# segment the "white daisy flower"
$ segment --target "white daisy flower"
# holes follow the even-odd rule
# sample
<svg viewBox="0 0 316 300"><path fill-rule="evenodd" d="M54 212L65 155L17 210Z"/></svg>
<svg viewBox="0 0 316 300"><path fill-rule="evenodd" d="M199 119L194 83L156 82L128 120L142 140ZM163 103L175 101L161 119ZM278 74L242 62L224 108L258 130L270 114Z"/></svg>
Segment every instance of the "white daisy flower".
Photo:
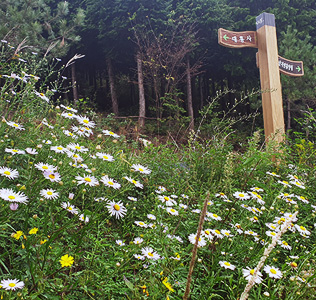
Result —
<svg viewBox="0 0 316 300"><path fill-rule="evenodd" d="M40 195L42 196L46 199L57 199L59 197L59 193L52 189L43 189L40 191Z"/></svg>
<svg viewBox="0 0 316 300"><path fill-rule="evenodd" d="M278 268L271 266L267 265L264 267L264 271L269 275L269 277L278 279L282 278L282 273Z"/></svg>
<svg viewBox="0 0 316 300"><path fill-rule="evenodd" d="M290 182L278 180L278 183L280 183L286 187L290 187L289 188L292 186L288 183Z"/></svg>
<svg viewBox="0 0 316 300"><path fill-rule="evenodd" d="M210 241L212 240L214 236L213 237L211 229L205 229L201 231L201 235L206 238L206 239Z"/></svg>
<svg viewBox="0 0 316 300"><path fill-rule="evenodd" d="M174 215L178 215L179 214L177 210L176 210L171 207L167 207L166 210L169 214Z"/></svg>
<svg viewBox="0 0 316 300"><path fill-rule="evenodd" d="M245 231L244 233L248 235L257 236L258 234L256 232L249 230Z"/></svg>
<svg viewBox="0 0 316 300"><path fill-rule="evenodd" d="M22 203L26 204L28 201L28 197L22 192L15 192L11 189L2 188L1 190L0 188L0 196L3 200L16 203Z"/></svg>
<svg viewBox="0 0 316 300"><path fill-rule="evenodd" d="M40 162L36 164L35 163L35 168L36 168L41 171L49 171L53 172L53 171L57 170L57 167L53 166L54 165L47 164Z"/></svg>
<svg viewBox="0 0 316 300"><path fill-rule="evenodd" d="M167 196L162 195L158 195L158 199L163 202L166 206L172 206L176 204L176 201L171 198Z"/></svg>
<svg viewBox="0 0 316 300"><path fill-rule="evenodd" d="M125 243L121 240L116 240L116 244L118 244L120 246L125 246Z"/></svg>
<svg viewBox="0 0 316 300"><path fill-rule="evenodd" d="M158 186L157 190L154 191L159 194L160 194L167 191L165 187L161 186Z"/></svg>
<svg viewBox="0 0 316 300"><path fill-rule="evenodd" d="M60 115L63 117L70 119L75 119L77 117L74 113L68 112L64 112Z"/></svg>
<svg viewBox="0 0 316 300"><path fill-rule="evenodd" d="M219 197L223 199L228 199L228 197L222 192L215 194L215 197Z"/></svg>
<svg viewBox="0 0 316 300"><path fill-rule="evenodd" d="M34 91L35 95L36 95L41 98L41 99L47 101L45 102L49 103L49 99L44 93L40 93L36 91Z"/></svg>
<svg viewBox="0 0 316 300"><path fill-rule="evenodd" d="M249 281L253 278L255 271L255 269L252 269L248 267L245 268L247 269L242 269L243 275L247 281ZM255 281L255 283L259 284L261 283L263 279L260 277L262 277L262 273L259 271L257 271Z"/></svg>
<svg viewBox="0 0 316 300"><path fill-rule="evenodd" d="M18 171L10 168L4 167L0 167L0 175L1 175L10 179L10 180L15 179L19 177L19 175Z"/></svg>
<svg viewBox="0 0 316 300"><path fill-rule="evenodd" d="M245 200L250 199L250 197L247 193L243 192L236 192L232 195L237 199L241 200Z"/></svg>
<svg viewBox="0 0 316 300"><path fill-rule="evenodd" d="M135 171L137 171L143 174L150 174L151 172L151 170L146 167L139 164L134 164L130 167Z"/></svg>
<svg viewBox="0 0 316 300"><path fill-rule="evenodd" d="M77 119L79 123L85 126L90 128L94 128L95 127L96 123L90 120L89 119L88 117L84 116L77 116Z"/></svg>
<svg viewBox="0 0 316 300"><path fill-rule="evenodd" d="M203 247L207 244L206 241L202 235L199 238L198 243L198 247ZM194 245L196 241L196 234L192 233L193 234L190 234L188 238L190 242L190 243Z"/></svg>
<svg viewBox="0 0 316 300"><path fill-rule="evenodd" d="M276 232L279 232L280 226L272 223L265 223L266 226L270 229Z"/></svg>
<svg viewBox="0 0 316 300"><path fill-rule="evenodd" d="M79 163L83 162L83 158L78 154L70 151L67 151L66 153L68 157L72 159L75 163Z"/></svg>
<svg viewBox="0 0 316 300"><path fill-rule="evenodd" d="M51 150L57 153L64 153L68 151L67 149L60 145L58 146L51 146L50 149Z"/></svg>
<svg viewBox="0 0 316 300"><path fill-rule="evenodd" d="M152 220L156 220L156 216L155 216L152 214L147 214L147 218L148 218Z"/></svg>
<svg viewBox="0 0 316 300"><path fill-rule="evenodd" d="M109 161L110 162L114 161L114 159L112 155L106 153L102 153L98 152L100 153L96 153L96 156L105 161Z"/></svg>
<svg viewBox="0 0 316 300"><path fill-rule="evenodd" d="M145 256L143 255L137 254L132 255L137 259L140 260L145 260Z"/></svg>
<svg viewBox="0 0 316 300"><path fill-rule="evenodd" d="M115 138L119 138L120 136L116 134L111 131L105 130L103 130L102 133L105 133L103 134L111 136Z"/></svg>
<svg viewBox="0 0 316 300"><path fill-rule="evenodd" d="M223 229L220 231L222 235L228 237L232 237L233 236L230 231L231 230L227 230Z"/></svg>
<svg viewBox="0 0 316 300"><path fill-rule="evenodd" d="M8 121L6 121L7 125L8 125L16 129L21 130L25 130L25 128L20 124L16 122Z"/></svg>
<svg viewBox="0 0 316 300"><path fill-rule="evenodd" d="M137 202L137 198L129 196L127 198L132 201Z"/></svg>
<svg viewBox="0 0 316 300"><path fill-rule="evenodd" d="M68 130L63 130L63 132L64 134L73 138L76 139L78 138L78 136Z"/></svg>
<svg viewBox="0 0 316 300"><path fill-rule="evenodd" d="M297 229L300 234L309 235L311 234L311 232L307 230L304 226L301 226L297 224L295 224L295 228Z"/></svg>
<svg viewBox="0 0 316 300"><path fill-rule="evenodd" d="M146 247L141 249L143 255L149 259L155 260L160 259L160 255L156 252L154 252L153 248L149 247Z"/></svg>
<svg viewBox="0 0 316 300"><path fill-rule="evenodd" d="M77 110L68 106L64 106L63 104L60 104L60 108L61 107L67 110L72 112L77 113Z"/></svg>
<svg viewBox="0 0 316 300"><path fill-rule="evenodd" d="M84 174L83 176L79 176L79 175L74 178L78 181L77 184L77 185L84 184L86 185L93 186L99 185L99 183L97 179L93 176L87 175Z"/></svg>
<svg viewBox="0 0 316 300"><path fill-rule="evenodd" d="M184 208L182 209L187 209L188 207L188 206L182 203L179 203L179 207Z"/></svg>
<svg viewBox="0 0 316 300"><path fill-rule="evenodd" d="M141 244L143 241L143 239L139 237L138 237L134 239L133 243L136 244Z"/></svg>
<svg viewBox="0 0 316 300"><path fill-rule="evenodd" d="M52 182L60 182L61 178L60 174L57 172L49 170L45 170L43 173L44 177L47 179L48 179Z"/></svg>
<svg viewBox="0 0 316 300"><path fill-rule="evenodd" d="M78 144L72 143L71 143L67 145L67 148L73 151L81 152L85 152L89 151L89 149L83 146L81 146L77 143Z"/></svg>
<svg viewBox="0 0 316 300"><path fill-rule="evenodd" d="M85 214L81 214L79 217L79 220L83 222L88 223L89 221L89 217L84 215Z"/></svg>
<svg viewBox="0 0 316 300"><path fill-rule="evenodd" d="M220 266L225 268L226 269L227 269L233 270L237 267L233 265L226 261L219 261Z"/></svg>
<svg viewBox="0 0 316 300"><path fill-rule="evenodd" d="M279 175L274 172L267 172L265 173L274 177L280 177L280 175Z"/></svg>
<svg viewBox="0 0 316 300"><path fill-rule="evenodd" d="M271 237L274 238L277 236L277 233L273 231L266 231L266 235Z"/></svg>
<svg viewBox="0 0 316 300"><path fill-rule="evenodd" d="M211 232L215 237L222 239L224 236L223 235L219 230L215 229L216 230L212 229Z"/></svg>
<svg viewBox="0 0 316 300"><path fill-rule="evenodd" d="M70 212L70 213L75 214L77 215L79 211L77 210L79 209L75 208L75 206L70 204L69 202L62 202L61 207L65 209Z"/></svg>
<svg viewBox="0 0 316 300"><path fill-rule="evenodd" d="M294 181L290 181L290 184L294 185L300 188L305 189L305 187L300 181L296 180Z"/></svg>
<svg viewBox="0 0 316 300"><path fill-rule="evenodd" d="M7 290L11 290L22 289L24 286L24 282L16 279L3 279L0 283L3 289Z"/></svg>
<svg viewBox="0 0 316 300"><path fill-rule="evenodd" d="M261 188L257 187L253 187L249 189L255 192L261 192L265 191Z"/></svg>
<svg viewBox="0 0 316 300"><path fill-rule="evenodd" d="M310 201L303 196L300 196L296 195L295 197L299 200L303 202L304 203L308 204L309 202Z"/></svg>
<svg viewBox="0 0 316 300"><path fill-rule="evenodd" d="M127 210L121 201L118 202L112 201L110 202L109 202L107 206L108 210L111 215L111 216L115 216L117 219L122 218L124 217L127 211Z"/></svg>
<svg viewBox="0 0 316 300"><path fill-rule="evenodd" d="M131 183L132 183L137 187L142 189L143 188L143 184L142 184L138 181L131 178L127 176L124 176L126 177L122 177L125 179Z"/></svg>
<svg viewBox="0 0 316 300"><path fill-rule="evenodd" d="M220 221L222 220L222 218L216 214L207 212L206 214L208 218L209 217L215 220Z"/></svg>
<svg viewBox="0 0 316 300"><path fill-rule="evenodd" d="M147 224L141 221L134 221L134 223L138 226L146 228L149 226Z"/></svg>
<svg viewBox="0 0 316 300"><path fill-rule="evenodd" d="M290 250L293 248L285 241L278 240L278 244L283 248L289 250Z"/></svg>
<svg viewBox="0 0 316 300"><path fill-rule="evenodd" d="M110 178L106 175L102 177L100 181L106 186L111 187L115 189L119 189L121 186L120 184L111 178Z"/></svg>
<svg viewBox="0 0 316 300"><path fill-rule="evenodd" d="M243 232L241 225L238 223L234 224L230 224L232 227L233 228L238 232L236 233L242 234Z"/></svg>
<svg viewBox="0 0 316 300"><path fill-rule="evenodd" d="M18 154L25 154L25 151L24 150L14 149L5 148L5 152L9 153L13 155Z"/></svg>
<svg viewBox="0 0 316 300"><path fill-rule="evenodd" d="M38 151L36 149L32 148L26 148L25 151L29 154L34 155L38 154Z"/></svg>

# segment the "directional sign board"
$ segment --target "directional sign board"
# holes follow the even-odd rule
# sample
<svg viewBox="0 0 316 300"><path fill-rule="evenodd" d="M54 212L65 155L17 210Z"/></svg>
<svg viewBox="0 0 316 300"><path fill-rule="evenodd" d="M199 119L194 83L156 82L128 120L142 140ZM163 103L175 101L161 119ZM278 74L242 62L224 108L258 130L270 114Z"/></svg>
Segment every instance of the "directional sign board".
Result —
<svg viewBox="0 0 316 300"><path fill-rule="evenodd" d="M256 32L254 31L234 32L221 28L218 31L218 43L223 46L233 48L237 48L250 47L257 48L257 39Z"/></svg>
<svg viewBox="0 0 316 300"><path fill-rule="evenodd" d="M280 72L287 75L292 76L304 76L303 63L302 61L292 61L284 58L280 56L278 56L279 68Z"/></svg>

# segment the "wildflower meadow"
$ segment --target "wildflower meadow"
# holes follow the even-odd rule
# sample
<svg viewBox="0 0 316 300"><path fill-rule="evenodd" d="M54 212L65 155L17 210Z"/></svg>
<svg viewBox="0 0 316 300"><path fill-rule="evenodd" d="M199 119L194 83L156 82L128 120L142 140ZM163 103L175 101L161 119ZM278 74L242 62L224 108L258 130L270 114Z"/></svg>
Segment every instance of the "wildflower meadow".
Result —
<svg viewBox="0 0 316 300"><path fill-rule="evenodd" d="M143 135L128 135L123 126L111 117L98 114L90 110L79 110L62 99L62 92L65 87L64 66L55 58L40 57L35 53L16 54L13 46L1 41L0 158L0 298L5 299L219 299L311 299L315 296L315 189L315 144L301 138L283 145L263 144L261 130L244 140L242 150L236 151L228 137L230 128L225 125L224 130L207 137L202 131L191 132L183 144L169 138L166 142Z"/></svg>

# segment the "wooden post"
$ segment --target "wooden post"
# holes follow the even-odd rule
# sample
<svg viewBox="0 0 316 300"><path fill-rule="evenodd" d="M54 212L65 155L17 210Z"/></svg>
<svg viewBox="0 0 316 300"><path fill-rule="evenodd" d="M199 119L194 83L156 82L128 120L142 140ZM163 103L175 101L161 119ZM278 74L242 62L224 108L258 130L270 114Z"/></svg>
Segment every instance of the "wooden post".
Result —
<svg viewBox="0 0 316 300"><path fill-rule="evenodd" d="M257 59L257 65L260 70L260 78L262 94L262 100L265 136L267 141L273 138L279 143L283 141L285 132L281 85L280 78L280 72L290 76L304 76L303 61L292 61L284 58L278 55L277 40L275 24L275 15L267 13L263 13L256 18L256 23L257 31L234 32L221 28L218 31L218 40L219 44L226 47L235 48L251 47L258 48Z"/></svg>
<svg viewBox="0 0 316 300"><path fill-rule="evenodd" d="M278 142L282 142L284 138L284 120L282 96L279 68L278 52L275 22L275 18L273 14L263 13L256 18L258 46L258 61L260 72L260 78L262 94L262 100L264 123L264 128L266 139L270 139L273 137Z"/></svg>

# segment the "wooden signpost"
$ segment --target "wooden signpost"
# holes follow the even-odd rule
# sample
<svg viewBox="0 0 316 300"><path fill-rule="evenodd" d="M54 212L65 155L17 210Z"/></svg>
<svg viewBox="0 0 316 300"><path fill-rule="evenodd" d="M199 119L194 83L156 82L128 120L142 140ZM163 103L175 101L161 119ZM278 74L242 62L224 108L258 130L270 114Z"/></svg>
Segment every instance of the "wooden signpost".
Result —
<svg viewBox="0 0 316 300"><path fill-rule="evenodd" d="M263 13L256 18L256 31L235 32L226 30L221 28L218 31L218 40L219 44L226 47L235 48L249 47L258 48L257 58L257 62L260 72L260 77L262 96L262 102L264 122L264 128L266 140L273 138L278 142L282 142L284 138L284 120L282 94L280 78L280 72L290 76L301 76L304 74L303 67L303 62L292 61L284 58L278 55L277 40L275 22L275 15L267 13Z"/></svg>

